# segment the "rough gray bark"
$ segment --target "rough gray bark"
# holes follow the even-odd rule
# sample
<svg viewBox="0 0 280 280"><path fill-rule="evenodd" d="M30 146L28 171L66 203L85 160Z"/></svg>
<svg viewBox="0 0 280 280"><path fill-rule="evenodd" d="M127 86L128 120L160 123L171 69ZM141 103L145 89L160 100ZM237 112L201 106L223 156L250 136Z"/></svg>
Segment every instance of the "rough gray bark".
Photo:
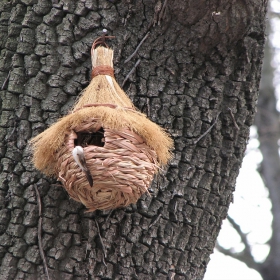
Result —
<svg viewBox="0 0 280 280"><path fill-rule="evenodd" d="M280 271L280 192L279 188L280 176L279 141L280 132L279 121L279 113L276 109L276 101L273 84L274 70L271 65L273 55L269 40L268 41L265 48L265 59L262 74L262 80L260 88L260 94L258 102L258 111L255 122L257 126L261 151L263 156L263 160L259 169L260 174L269 192L269 194L272 204L272 212L273 216L272 227L272 235L269 241L270 251L267 257L263 263L256 263L256 269L262 276L264 280L270 280L279 279ZM270 33L271 28L268 22L268 33Z"/></svg>
<svg viewBox="0 0 280 280"><path fill-rule="evenodd" d="M272 212L273 216L272 225L272 235L268 243L270 250L268 255L264 261L260 263L255 261L251 251L251 246L247 238L247 234L243 233L239 225L235 221L228 217L230 222L240 236L243 244L244 244L244 251L236 253L233 250L224 248L219 245L217 245L218 250L226 255L230 256L243 262L249 267L258 271L264 280L277 280L280 276L280 191L279 187L280 177L279 138L280 136L279 117L279 113L276 109L276 104L275 89L273 85L274 70L271 64L273 56L271 45L268 39L265 49L264 54L265 57L262 70L262 78L260 86L260 94L257 107L258 110L256 116L255 121L258 131L260 146L260 150L263 156L263 160L259 168L259 172L268 191L272 204ZM268 22L267 33L270 34L271 28L269 21Z"/></svg>
<svg viewBox="0 0 280 280"><path fill-rule="evenodd" d="M234 187L248 138L249 128L254 118L263 53L266 1L182 1L160 1L142 0L112 1L36 0L15 0L0 2L0 32L1 36L0 77L1 92L0 147L1 164L0 185L1 208L0 213L0 279L46 279L42 260L38 247L38 208L34 185L38 186L43 206L42 240L51 279L202 279L219 231L233 197ZM89 54L91 44L104 27L117 38L109 43L115 50L115 67L117 80L121 83L137 61L141 61L133 75L124 83L124 88L139 108L148 114L151 119L166 128L174 137L176 151L165 178L158 178L151 188L151 195L146 195L135 205L114 211L110 216L106 212L87 213L81 204L71 201L61 187L34 170L27 144L29 138L36 135L68 111L77 95L89 82L90 62ZM123 63L134 51L147 32L151 32L136 54L127 64ZM102 246L95 221L99 224L104 247ZM107 254L103 260L103 250ZM207 131L206 135L197 141Z"/></svg>
<svg viewBox="0 0 280 280"><path fill-rule="evenodd" d="M279 119L279 113L276 109L276 101L273 84L273 70L271 66L271 49L267 45L266 52L267 59L263 69L263 77L258 105L258 113L256 117L256 125L257 125L261 151L263 156L263 160L259 171L265 185L269 189L269 194L272 204L272 212L273 216L272 227L272 236L269 241L270 249L269 255L264 262L258 265L258 269L264 280L270 280L279 279L280 275L280 192L279 188L280 176L280 168L279 147L278 143L280 134Z"/></svg>

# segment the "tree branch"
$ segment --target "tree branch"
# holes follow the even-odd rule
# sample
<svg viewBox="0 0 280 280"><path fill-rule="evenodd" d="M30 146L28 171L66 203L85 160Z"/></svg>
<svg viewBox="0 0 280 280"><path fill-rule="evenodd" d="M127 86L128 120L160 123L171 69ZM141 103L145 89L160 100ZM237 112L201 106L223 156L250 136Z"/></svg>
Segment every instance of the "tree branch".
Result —
<svg viewBox="0 0 280 280"><path fill-rule="evenodd" d="M260 266L254 259L251 253L251 247L248 241L247 236L248 235L243 232L242 231L240 225L235 222L230 216L226 217L232 226L236 231L240 237L243 244L244 244L244 248L245 249L240 252L234 252L233 248L227 249L226 249L220 245L217 240L216 247L216 249L223 254L231 257L245 263L249 268L252 268L258 271L260 271Z"/></svg>
<svg viewBox="0 0 280 280"><path fill-rule="evenodd" d="M234 252L232 248L230 249L226 249L219 244L217 240L215 248L221 253L222 253L227 256L229 256L244 263L250 268L260 271L260 265L248 256L245 252L245 250L244 250L241 252Z"/></svg>
<svg viewBox="0 0 280 280"><path fill-rule="evenodd" d="M245 250L247 255L248 253L248 257L253 258L252 254L251 253L251 247L247 239L247 234L246 234L243 232L242 231L240 225L235 222L230 216L227 216L227 219L238 234L240 236L241 240L245 247L244 252Z"/></svg>

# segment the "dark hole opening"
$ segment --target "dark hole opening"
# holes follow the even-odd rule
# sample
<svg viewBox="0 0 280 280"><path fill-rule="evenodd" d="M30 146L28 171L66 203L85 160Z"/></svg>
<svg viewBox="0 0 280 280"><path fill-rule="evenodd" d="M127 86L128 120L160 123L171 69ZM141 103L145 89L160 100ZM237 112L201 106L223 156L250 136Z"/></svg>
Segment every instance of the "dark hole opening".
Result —
<svg viewBox="0 0 280 280"><path fill-rule="evenodd" d="M84 147L91 145L102 147L104 146L105 142L104 136L104 132L103 128L102 128L95 132L78 132L77 135L77 139L74 140L75 147L76 145Z"/></svg>

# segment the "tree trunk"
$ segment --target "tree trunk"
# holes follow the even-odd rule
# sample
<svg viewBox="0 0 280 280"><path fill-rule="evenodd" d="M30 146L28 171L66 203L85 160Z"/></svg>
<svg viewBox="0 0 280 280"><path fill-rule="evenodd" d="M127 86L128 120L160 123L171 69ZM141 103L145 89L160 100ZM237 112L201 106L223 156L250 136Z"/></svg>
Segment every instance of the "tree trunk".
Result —
<svg viewBox="0 0 280 280"><path fill-rule="evenodd" d="M1 94L0 145L1 167L0 182L0 271L1 279L47 279L46 271L52 279L202 279L223 220L227 215L229 205L232 201L236 178L244 155L250 127L254 118L263 53L266 1L257 0L215 1L160 1L142 0L112 1L36 0L5 0L0 3L0 32L1 36L0 77ZM33 169L31 155L27 142L68 111L78 93L90 82L90 47L104 27L116 38L108 43L115 51L115 70L117 79L121 85L139 58L140 63L124 84L124 88L139 109L171 133L175 141L174 157L165 176L159 176L151 186L150 195L145 195L134 205L108 213L104 211L86 214L83 205L70 200L62 187ZM36 186L42 200L42 245L48 268L47 272L39 249L40 223ZM138 51L128 63L123 62L137 49ZM140 41L148 34L141 45Z"/></svg>
<svg viewBox="0 0 280 280"><path fill-rule="evenodd" d="M272 50L268 40L265 50L265 60L262 73L262 82L260 88L260 96L258 102L258 112L255 120L258 130L260 148L263 158L259 171L266 187L267 187L272 204L272 212L273 216L272 227L272 235L269 241L270 251L264 262L258 264L258 270L264 280L271 280L280 279L280 191L279 187L280 177L279 140L280 135L279 118L279 113L276 109L276 103L275 90L273 84L274 70L271 65L272 59ZM268 24L269 32L271 28L269 23Z"/></svg>

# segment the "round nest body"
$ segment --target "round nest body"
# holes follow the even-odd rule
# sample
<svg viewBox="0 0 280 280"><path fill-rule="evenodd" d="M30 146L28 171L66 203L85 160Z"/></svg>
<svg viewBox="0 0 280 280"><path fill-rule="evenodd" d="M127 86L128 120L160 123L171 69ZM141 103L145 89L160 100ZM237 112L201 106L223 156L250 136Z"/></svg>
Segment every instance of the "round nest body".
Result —
<svg viewBox="0 0 280 280"><path fill-rule="evenodd" d="M104 127L96 119L96 122L92 122L76 128L69 132L62 147L57 153L57 162L56 171L59 179L72 199L82 203L88 208L88 211L103 210L107 210L126 206L137 201L148 189L158 168L157 157L156 152L146 145L141 137L133 132L127 129L116 130ZM91 187L84 172L80 168L74 159L72 151L76 145L82 146L87 166L92 176L93 182L93 186Z"/></svg>

